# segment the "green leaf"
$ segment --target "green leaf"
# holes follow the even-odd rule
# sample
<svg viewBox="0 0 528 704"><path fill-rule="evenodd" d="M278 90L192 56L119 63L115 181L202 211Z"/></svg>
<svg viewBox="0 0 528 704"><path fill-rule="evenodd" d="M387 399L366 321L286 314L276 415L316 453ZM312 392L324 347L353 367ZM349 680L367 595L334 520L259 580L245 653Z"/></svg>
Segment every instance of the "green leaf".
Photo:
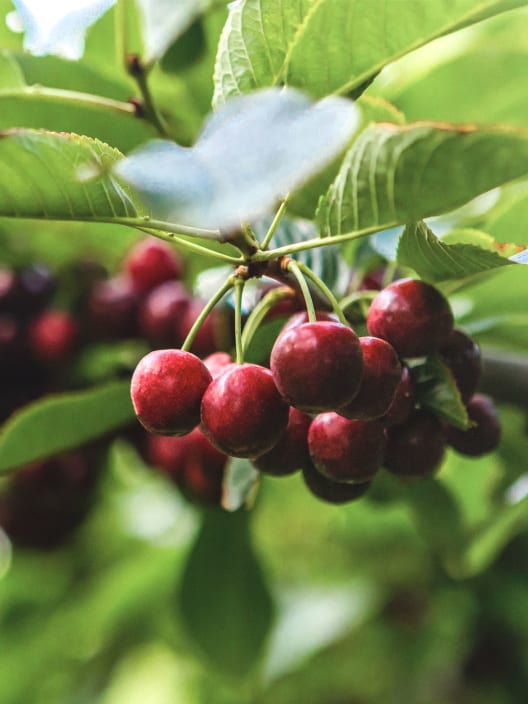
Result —
<svg viewBox="0 0 528 704"><path fill-rule="evenodd" d="M18 89L25 86L25 80L22 72L19 66L9 51L2 50L0 53L0 95L6 91L14 89Z"/></svg>
<svg viewBox="0 0 528 704"><path fill-rule="evenodd" d="M412 225L408 225L401 236L398 244L397 259L399 264L414 269L422 279L431 282L436 282L464 278L513 263L492 250L495 241L484 233L468 230L458 231L460 237L464 242L448 244L439 238L422 222ZM452 233L450 240L455 239L456 233Z"/></svg>
<svg viewBox="0 0 528 704"><path fill-rule="evenodd" d="M359 112L352 102L339 98L329 98L314 104L305 96L293 90L269 89L232 100L208 120L195 146L189 150L169 141L155 140L117 164L116 173L136 189L151 210L154 217L188 225L229 229L240 227L240 222L251 220L272 210L280 197L298 188L319 171L344 149L359 124Z"/></svg>
<svg viewBox="0 0 528 704"><path fill-rule="evenodd" d="M229 511L235 511L247 504L251 503L258 486L260 474L248 459L236 458L229 458L225 468L222 495L222 504L223 508Z"/></svg>
<svg viewBox="0 0 528 704"><path fill-rule="evenodd" d="M425 3L421 0L303 0L295 3L281 2L274 0L240 0L230 6L230 14L219 44L215 77L214 104L219 105L232 96L266 86L284 84L299 87L318 97L332 93L357 94L385 65L435 38L510 9L527 4L522 0L437 0Z"/></svg>
<svg viewBox="0 0 528 704"><path fill-rule="evenodd" d="M319 205L318 218L323 234L339 234L366 229L382 229L415 221L454 209L478 195L528 173L528 131L496 127L478 128L474 126L437 123L415 123L404 126L388 124L374 124L362 132L348 151L338 175Z"/></svg>
<svg viewBox="0 0 528 704"><path fill-rule="evenodd" d="M236 676L245 676L259 657L273 618L273 603L263 576L262 569L252 548L249 529L249 514L244 511L229 513L217 510L205 513L201 530L189 556L180 587L179 600L182 619L196 644L212 665L226 673Z"/></svg>
<svg viewBox="0 0 528 704"><path fill-rule="evenodd" d="M0 131L0 216L68 220L93 220L137 216L139 210L127 188L120 185L113 176L107 175L100 179L82 183L78 179L80 170L95 163L103 170L107 170L123 157L118 151L97 140L72 134L59 134L51 132L20 129Z"/></svg>
<svg viewBox="0 0 528 704"><path fill-rule="evenodd" d="M137 0L142 16L143 41L145 51L144 62L149 64L161 58L177 38L181 36L198 16L207 10L213 0L179 0L175 2L171 0Z"/></svg>
<svg viewBox="0 0 528 704"><path fill-rule="evenodd" d="M25 407L7 421L0 434L0 471L10 470L25 464L80 445L126 424L134 419L134 412L130 398L129 381L124 382L114 382L104 386L86 391L71 392L45 397Z"/></svg>
<svg viewBox="0 0 528 704"><path fill-rule="evenodd" d="M435 415L458 428L466 430L469 426L469 418L453 376L447 365L437 356L429 356L424 363L413 367L413 372L417 385L417 396L421 405L432 411Z"/></svg>

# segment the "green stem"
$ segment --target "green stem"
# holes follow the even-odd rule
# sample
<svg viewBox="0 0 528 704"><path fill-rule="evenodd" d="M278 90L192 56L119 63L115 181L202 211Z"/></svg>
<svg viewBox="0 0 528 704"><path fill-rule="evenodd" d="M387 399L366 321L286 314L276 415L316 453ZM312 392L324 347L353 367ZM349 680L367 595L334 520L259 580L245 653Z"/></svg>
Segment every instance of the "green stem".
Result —
<svg viewBox="0 0 528 704"><path fill-rule="evenodd" d="M317 319L312 297L310 291L300 264L294 260L288 261L288 269L295 277L301 290L305 303L309 322L316 322Z"/></svg>
<svg viewBox="0 0 528 704"><path fill-rule="evenodd" d="M160 113L157 109L152 96L148 82L149 67L145 66L139 56L135 55L129 55L127 62L128 72L135 80L141 94L144 112L146 118L156 129L161 137L166 138L170 138L169 132Z"/></svg>
<svg viewBox="0 0 528 704"><path fill-rule="evenodd" d="M222 286L212 297L202 310L196 319L181 347L181 351L189 351L193 343L195 337L205 319L214 307L233 286L235 284L236 278L234 274L226 280Z"/></svg>
<svg viewBox="0 0 528 704"><path fill-rule="evenodd" d="M246 321L242 335L242 343L245 356L255 333L262 323L269 312L278 301L295 297L295 293L292 289L285 287L277 287L266 293L251 312Z"/></svg>
<svg viewBox="0 0 528 704"><path fill-rule="evenodd" d="M140 228L151 228L163 232L182 235L204 239L212 239L219 242L226 241L219 230L209 229L194 227L152 219L148 216L140 216L138 217L81 218L78 220L87 220L119 224L131 227Z"/></svg>
<svg viewBox="0 0 528 704"><path fill-rule="evenodd" d="M281 256L285 256L310 249L346 242L373 234L380 231L394 226L394 224L389 224L382 227L376 226L359 230L341 235L331 236L322 238L320 237L298 243L277 248L270 251L260 251L252 256L252 261L258 262L262 262L271 260Z"/></svg>
<svg viewBox="0 0 528 704"><path fill-rule="evenodd" d="M271 240L286 211L287 207L287 201L288 195L283 200L276 214L260 247L260 249L264 251L267 250Z"/></svg>
<svg viewBox="0 0 528 704"><path fill-rule="evenodd" d="M133 104L93 94L56 88L45 87L38 85L33 85L15 89L2 91L2 98L15 98L32 97L36 96L45 98L49 102L55 102L63 104L70 103L79 106L88 106L130 115L135 115L136 109Z"/></svg>
<svg viewBox="0 0 528 704"><path fill-rule="evenodd" d="M234 283L235 289L235 338L236 360L236 364L243 364L244 360L244 348L242 342L242 298L245 281L241 278L236 278Z"/></svg>
<svg viewBox="0 0 528 704"><path fill-rule="evenodd" d="M172 233L159 232L153 229L147 228L136 228L146 233L168 242L175 243L189 251L206 256L235 265L240 264L241 263L241 259L212 250L181 238Z"/></svg>
<svg viewBox="0 0 528 704"><path fill-rule="evenodd" d="M348 322L336 298L330 289L306 264L299 262L297 265L303 275L311 280L324 294L329 301L335 313L343 324L348 325Z"/></svg>

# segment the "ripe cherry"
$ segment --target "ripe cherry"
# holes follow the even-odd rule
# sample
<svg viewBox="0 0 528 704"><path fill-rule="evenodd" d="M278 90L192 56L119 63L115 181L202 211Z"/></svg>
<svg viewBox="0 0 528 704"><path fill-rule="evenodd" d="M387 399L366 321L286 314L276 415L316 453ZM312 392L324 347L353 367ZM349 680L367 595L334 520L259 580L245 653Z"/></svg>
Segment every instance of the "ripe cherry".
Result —
<svg viewBox="0 0 528 704"><path fill-rule="evenodd" d="M229 365L233 363L231 356L228 353L219 351L213 353L204 359L203 362L211 374L214 379L217 376Z"/></svg>
<svg viewBox="0 0 528 704"><path fill-rule="evenodd" d="M142 303L139 310L139 329L153 347L176 347L182 344L183 340L180 332L181 322L191 299L183 284L179 281L167 281L153 288Z"/></svg>
<svg viewBox="0 0 528 704"><path fill-rule="evenodd" d="M440 349L440 354L452 372L463 401L467 403L471 398L477 389L481 373L481 356L479 347L473 339L459 330L453 330L445 343Z"/></svg>
<svg viewBox="0 0 528 704"><path fill-rule="evenodd" d="M141 359L132 375L131 386L131 397L138 420L150 432L166 435L183 435L189 432L200 422L200 404L205 391L211 381L211 375L200 359L191 353L176 349L154 350Z"/></svg>
<svg viewBox="0 0 528 704"><path fill-rule="evenodd" d="M279 335L272 349L270 361L271 370L278 389L286 401L300 410L308 412L317 412L340 408L349 403L358 391L361 380L363 367L361 348L358 337L351 328L336 322L322 321L302 324L286 330Z"/></svg>
<svg viewBox="0 0 528 704"><path fill-rule="evenodd" d="M359 338L363 356L363 374L359 390L353 400L338 412L348 419L373 420L381 417L387 412L394 399L396 391L401 379L402 369L397 353L389 343L379 338L366 336Z"/></svg>
<svg viewBox="0 0 528 704"><path fill-rule="evenodd" d="M148 292L160 284L168 280L181 278L183 271L182 261L179 256L170 245L153 238L138 241L130 251L125 261L124 268L131 280L135 289L141 293Z"/></svg>
<svg viewBox="0 0 528 704"><path fill-rule="evenodd" d="M344 504L355 500L361 497L366 493L372 482L366 482L359 484L353 484L333 481L322 474L310 463L303 468L302 472L305 483L312 494L318 498L329 503L336 504Z"/></svg>
<svg viewBox="0 0 528 704"><path fill-rule="evenodd" d="M88 299L88 325L92 333L96 338L113 339L135 336L137 332L138 295L129 278L124 276L117 276L107 280L97 281L94 285Z"/></svg>
<svg viewBox="0 0 528 704"><path fill-rule="evenodd" d="M299 470L311 463L308 447L308 431L312 420L310 416L292 407L289 411L288 424L285 431L277 443L272 449L256 458L253 463L262 472L276 476L286 476Z"/></svg>
<svg viewBox="0 0 528 704"><path fill-rule="evenodd" d="M384 425L377 421L349 420L333 412L319 414L311 424L308 435L308 444L311 458L316 469L328 478L334 481L357 483L370 481L383 462L385 443Z"/></svg>
<svg viewBox="0 0 528 704"><path fill-rule="evenodd" d="M292 315L286 322L281 330L281 334L291 329L299 326L308 323L309 319L307 311L303 310ZM325 311L317 310L315 312L317 321L335 322L339 322L337 316L333 313Z"/></svg>
<svg viewBox="0 0 528 704"><path fill-rule="evenodd" d="M77 322L69 312L57 309L47 309L31 321L28 330L29 345L34 358L39 361L49 364L58 365L66 363L71 357L77 345L79 333L79 328Z"/></svg>
<svg viewBox="0 0 528 704"><path fill-rule="evenodd" d="M213 444L221 451L236 457L256 457L270 450L276 444L286 428L288 420L288 407L279 394L270 371L258 365L246 363L230 365L211 382L203 396L201 412L202 430Z"/></svg>
<svg viewBox="0 0 528 704"><path fill-rule="evenodd" d="M387 433L387 442L385 462L385 467L391 472L400 476L413 477L428 477L438 468L442 461L444 454L446 442L444 430L437 418L425 410L421 410L416 412L405 424L389 429Z"/></svg>
<svg viewBox="0 0 528 704"><path fill-rule="evenodd" d="M232 328L230 312L226 306L219 305L214 308L204 320L194 340L191 348L194 353L201 357L209 355L220 349L230 346L232 336L231 332ZM179 330L180 339L184 340L198 316L204 308L204 303L197 299L191 299L189 304L183 313L180 321Z"/></svg>
<svg viewBox="0 0 528 704"><path fill-rule="evenodd" d="M388 427L402 424L408 420L412 414L414 410L416 402L416 393L413 379L408 366L404 364L402 367L402 372L400 382L398 386L392 403L387 412L382 418L383 423Z"/></svg>
<svg viewBox="0 0 528 704"><path fill-rule="evenodd" d="M448 302L436 288L420 280L402 279L392 283L380 292L373 300L367 316L367 326L369 334L387 340L396 350L401 357L418 357L426 355L439 349L447 340L453 328L453 315Z"/></svg>
<svg viewBox="0 0 528 704"><path fill-rule="evenodd" d="M476 394L467 405L468 415L474 425L465 431L452 427L447 427L447 442L459 453L468 456L477 457L495 450L499 446L501 432L499 420L495 406L491 398L481 394Z"/></svg>

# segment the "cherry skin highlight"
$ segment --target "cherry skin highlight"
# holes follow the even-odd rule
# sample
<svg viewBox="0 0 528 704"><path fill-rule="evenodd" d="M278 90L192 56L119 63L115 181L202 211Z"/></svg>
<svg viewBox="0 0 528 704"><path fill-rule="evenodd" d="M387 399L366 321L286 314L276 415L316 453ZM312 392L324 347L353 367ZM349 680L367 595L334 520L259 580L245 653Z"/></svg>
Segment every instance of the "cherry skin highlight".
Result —
<svg viewBox="0 0 528 704"><path fill-rule="evenodd" d="M286 330L279 335L272 349L270 363L272 374L278 389L287 402L300 410L308 412L318 412L340 408L349 403L358 391L362 376L363 366L361 347L358 337L352 329L338 322L320 321L322 322L305 323Z"/></svg>
<svg viewBox="0 0 528 704"><path fill-rule="evenodd" d="M430 477L440 465L444 456L446 441L444 429L439 420L432 414L424 410L419 410L405 424L388 429L385 466L391 473L406 477Z"/></svg>
<svg viewBox="0 0 528 704"><path fill-rule="evenodd" d="M491 398L482 394L476 394L467 405L468 414L470 419L475 425L465 431L452 427L447 428L447 443L461 454L473 457L478 457L493 451L499 446L501 431L500 424L495 406Z"/></svg>
<svg viewBox="0 0 528 704"><path fill-rule="evenodd" d="M393 346L401 357L421 357L438 350L447 340L453 328L453 315L448 302L438 290L425 282L408 278L395 281L380 292L373 300L367 316L367 327L370 335L385 339Z"/></svg>
<svg viewBox="0 0 528 704"><path fill-rule="evenodd" d="M311 458L316 469L329 479L340 482L361 483L370 481L383 462L385 445L385 437L383 425L377 421L348 420L333 412L319 414L311 424L308 435L308 444Z"/></svg>
<svg viewBox="0 0 528 704"><path fill-rule="evenodd" d="M373 420L381 417L387 412L394 399L396 391L401 379L402 369L397 353L391 345L380 338L366 336L359 338L363 356L363 374L359 390L353 400L339 411L340 415L350 419L365 420Z"/></svg>
<svg viewBox="0 0 528 704"><path fill-rule="evenodd" d="M152 351L141 359L132 375L131 386L131 397L138 420L148 431L164 435L183 435L189 432L199 423L201 400L211 380L211 375L200 359L191 353L174 349Z"/></svg>
<svg viewBox="0 0 528 704"><path fill-rule="evenodd" d="M256 458L253 462L256 468L262 472L275 476L286 476L299 470L311 463L307 442L308 432L312 420L310 416L292 407L289 411L288 424L285 431L277 443L272 449Z"/></svg>
<svg viewBox="0 0 528 704"><path fill-rule="evenodd" d="M201 409L202 430L214 446L223 452L235 457L256 457L270 450L278 442L288 423L288 407L279 394L270 371L258 365L246 363L241 365L233 364L225 368L209 385L203 397Z"/></svg>

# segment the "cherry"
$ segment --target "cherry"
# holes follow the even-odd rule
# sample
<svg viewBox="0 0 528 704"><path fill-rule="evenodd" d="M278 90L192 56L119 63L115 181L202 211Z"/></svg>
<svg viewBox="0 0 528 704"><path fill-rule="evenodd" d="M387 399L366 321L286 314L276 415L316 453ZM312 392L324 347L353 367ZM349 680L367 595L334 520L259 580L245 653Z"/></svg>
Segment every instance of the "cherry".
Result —
<svg viewBox="0 0 528 704"><path fill-rule="evenodd" d="M303 411L316 412L339 408L349 403L358 391L361 379L363 366L361 348L358 337L351 328L336 322L322 321L302 324L286 330L279 335L272 349L270 363L274 380L281 394L290 404Z"/></svg>
<svg viewBox="0 0 528 704"><path fill-rule="evenodd" d="M396 391L401 379L402 369L397 353L389 343L379 338L366 336L359 338L363 356L363 374L359 390L353 400L338 412L348 419L373 420L382 416L387 412L394 399Z"/></svg>
<svg viewBox="0 0 528 704"><path fill-rule="evenodd" d="M192 500L208 504L218 505L221 499L224 471L227 460L227 456L212 445L199 428L195 428L191 433L182 437L173 437L153 435L149 435L147 441L147 460L153 465L163 470L180 489L184 495L188 496Z"/></svg>
<svg viewBox="0 0 528 704"><path fill-rule="evenodd" d="M447 301L437 289L422 281L407 278L395 281L380 292L373 300L367 316L367 326L369 334L387 340L396 350L401 357L418 357L426 355L437 350L446 342L453 328L453 315Z"/></svg>
<svg viewBox="0 0 528 704"><path fill-rule="evenodd" d="M165 435L183 435L189 432L200 422L200 404L205 391L211 381L211 375L200 359L191 353L176 349L154 350L141 359L132 375L131 386L131 397L138 420L148 431Z"/></svg>
<svg viewBox="0 0 528 704"><path fill-rule="evenodd" d="M110 279L96 282L88 299L88 323L94 335L99 338L111 339L135 336L137 332L138 296L129 278L122 276L117 276Z"/></svg>
<svg viewBox="0 0 528 704"><path fill-rule="evenodd" d="M190 302L190 296L182 283L178 281L167 281L152 289L140 306L139 315L139 323L140 331L153 347L176 347L182 344L183 340L180 333L181 321Z"/></svg>
<svg viewBox="0 0 528 704"><path fill-rule="evenodd" d="M400 382L398 386L392 403L387 412L382 418L384 424L388 427L402 424L408 420L414 410L416 401L416 397L413 378L407 365L402 365L402 370Z"/></svg>
<svg viewBox="0 0 528 704"><path fill-rule="evenodd" d="M221 305L216 307L207 315L194 340L191 348L196 355L203 357L212 354L220 348L229 347L231 342L231 330L230 317L226 307ZM191 299L189 304L183 313L179 327L179 335L182 340L185 339L196 319L204 307L204 303L197 299Z"/></svg>
<svg viewBox="0 0 528 704"><path fill-rule="evenodd" d="M481 356L479 347L473 339L461 331L455 329L451 333L444 345L440 349L440 354L452 373L464 403L470 402L469 401L477 389L481 373Z"/></svg>
<svg viewBox="0 0 528 704"><path fill-rule="evenodd" d="M308 323L309 319L307 311L303 310L291 316L286 322L281 331L281 334L291 329L299 326ZM325 311L317 310L315 312L317 321L339 322L337 316L333 313Z"/></svg>
<svg viewBox="0 0 528 704"><path fill-rule="evenodd" d="M333 481L360 483L370 481L383 462L385 443L384 426L378 421L349 420L333 412L319 414L311 424L308 435L308 445L313 464L318 471Z"/></svg>
<svg viewBox="0 0 528 704"><path fill-rule="evenodd" d="M124 269L130 277L134 287L138 292L143 293L150 291L158 285L168 280L181 278L183 271L183 265L181 259L171 246L161 241L151 238L138 241L130 251L124 263Z"/></svg>
<svg viewBox="0 0 528 704"><path fill-rule="evenodd" d="M353 484L333 481L322 474L310 463L302 468L302 473L305 483L312 494L318 498L329 503L336 504L342 504L350 502L363 496L367 491L372 483L366 482L359 484Z"/></svg>
<svg viewBox="0 0 528 704"><path fill-rule="evenodd" d="M211 354L204 359L203 362L211 374L214 379L217 376L229 365L233 363L231 356L228 353L219 351Z"/></svg>
<svg viewBox="0 0 528 704"><path fill-rule="evenodd" d="M265 473L276 476L285 476L293 473L311 463L307 443L308 431L312 420L310 416L292 407L289 411L288 424L285 431L277 443L272 449L256 458L253 462L256 468Z"/></svg>
<svg viewBox="0 0 528 704"><path fill-rule="evenodd" d="M446 442L444 430L437 418L425 410L419 410L405 424L388 429L385 463L386 468L391 472L398 475L409 477L428 477L438 468L442 461L444 454Z"/></svg>
<svg viewBox="0 0 528 704"><path fill-rule="evenodd" d="M201 414L203 431L214 445L224 453L237 457L255 457L269 451L278 441L288 424L288 407L279 394L270 371L258 365L246 363L230 365L211 382L203 396Z"/></svg>
<svg viewBox="0 0 528 704"><path fill-rule="evenodd" d="M60 365L67 362L74 351L78 340L79 328L74 318L66 311L55 309L48 309L32 320L28 329L29 345L34 358L48 364Z"/></svg>
<svg viewBox="0 0 528 704"><path fill-rule="evenodd" d="M477 457L495 450L499 444L501 432L500 424L495 406L491 398L482 394L476 394L467 405L468 414L470 419L475 425L465 431L452 427L447 427L447 441L458 453L469 456Z"/></svg>
<svg viewBox="0 0 528 704"><path fill-rule="evenodd" d="M291 316L297 312L304 309L304 302L301 296L293 289L285 285L273 285L263 288L261 299L270 291L280 291L288 294L278 300L267 313L264 320L267 322L280 318L285 318Z"/></svg>
<svg viewBox="0 0 528 704"><path fill-rule="evenodd" d="M21 314L33 314L43 309L49 302L56 289L56 280L54 275L48 267L43 264L36 263L22 269L18 274L17 279L17 299L16 303L17 309Z"/></svg>

